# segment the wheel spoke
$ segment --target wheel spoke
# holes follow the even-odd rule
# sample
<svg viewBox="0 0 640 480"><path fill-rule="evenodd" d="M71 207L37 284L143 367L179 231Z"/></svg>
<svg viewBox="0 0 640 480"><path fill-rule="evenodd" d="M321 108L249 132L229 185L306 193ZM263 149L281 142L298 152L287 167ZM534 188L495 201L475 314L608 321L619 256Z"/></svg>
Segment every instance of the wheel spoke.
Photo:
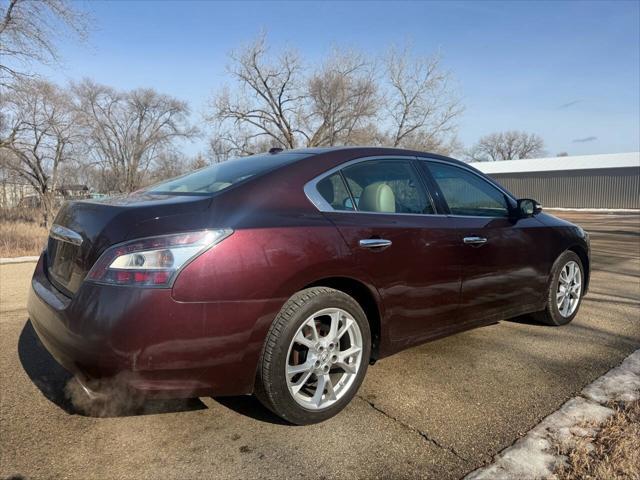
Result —
<svg viewBox="0 0 640 480"><path fill-rule="evenodd" d="M318 407L321 405L325 387L326 385L326 380L329 375L319 375L317 381L316 390L312 398L311 397L311 402Z"/></svg>
<svg viewBox="0 0 640 480"><path fill-rule="evenodd" d="M334 341L334 339L336 336L338 332L338 328L340 319L340 312L336 311L330 315L331 321L330 325L330 329L327 335L330 341Z"/></svg>
<svg viewBox="0 0 640 480"><path fill-rule="evenodd" d="M354 321L349 318L347 318L343 323L342 327L340 329L337 334L337 340L341 339L344 334L349 330L354 323Z"/></svg>
<svg viewBox="0 0 640 480"><path fill-rule="evenodd" d="M356 346L352 346L346 350L338 352L338 359L341 360L345 360L361 352L361 348Z"/></svg>
<svg viewBox="0 0 640 480"><path fill-rule="evenodd" d="M312 333L313 341L317 342L319 339L319 335L316 324L315 318L312 318L307 324L311 329Z"/></svg>
<svg viewBox="0 0 640 480"><path fill-rule="evenodd" d="M567 279L572 282L574 275L575 277L576 273L575 267L572 262L569 265L569 275L567 275Z"/></svg>
<svg viewBox="0 0 640 480"><path fill-rule="evenodd" d="M312 340L305 337L301 329L294 338L294 342L304 346L308 348L312 348L315 344Z"/></svg>
<svg viewBox="0 0 640 480"><path fill-rule="evenodd" d="M311 370L313 366L313 363L309 361L306 362L298 365L287 365L287 373L289 376L293 376L299 373L305 372Z"/></svg>
<svg viewBox="0 0 640 480"><path fill-rule="evenodd" d="M333 384L333 383L329 374L322 375L325 377L325 384L327 392L326 399L329 400L335 400L337 399Z"/></svg>
<svg viewBox="0 0 640 480"><path fill-rule="evenodd" d="M569 279L568 276L568 267L565 267L561 272L559 279L562 284L565 285L567 284Z"/></svg>
<svg viewBox="0 0 640 480"><path fill-rule="evenodd" d="M350 374L354 374L357 372L356 365L354 364L350 364L345 361L339 361L334 364L335 367L342 369L345 373Z"/></svg>
<svg viewBox="0 0 640 480"><path fill-rule="evenodd" d="M347 373L352 374L357 371L355 362L351 363L348 362L350 358L362 351L360 347L351 347L344 351L338 352L338 360L335 364L335 366L342 369Z"/></svg>
<svg viewBox="0 0 640 480"><path fill-rule="evenodd" d="M558 304L558 309L562 312L563 307L567 299L566 295L563 295L562 298Z"/></svg>
<svg viewBox="0 0 640 480"><path fill-rule="evenodd" d="M293 394L297 394L304 386L307 382L313 373L313 372L314 371L311 370L307 371L302 375L300 377L295 383L291 384L291 390Z"/></svg>

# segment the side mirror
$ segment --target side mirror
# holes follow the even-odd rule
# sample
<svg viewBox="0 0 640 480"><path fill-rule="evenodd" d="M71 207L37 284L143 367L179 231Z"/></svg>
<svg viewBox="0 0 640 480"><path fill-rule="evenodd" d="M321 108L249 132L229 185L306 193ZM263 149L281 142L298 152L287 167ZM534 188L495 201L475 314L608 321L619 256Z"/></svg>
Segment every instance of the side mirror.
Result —
<svg viewBox="0 0 640 480"><path fill-rule="evenodd" d="M542 211L542 207L539 203L532 199L517 199L517 209L516 211L519 218L525 218L534 216Z"/></svg>

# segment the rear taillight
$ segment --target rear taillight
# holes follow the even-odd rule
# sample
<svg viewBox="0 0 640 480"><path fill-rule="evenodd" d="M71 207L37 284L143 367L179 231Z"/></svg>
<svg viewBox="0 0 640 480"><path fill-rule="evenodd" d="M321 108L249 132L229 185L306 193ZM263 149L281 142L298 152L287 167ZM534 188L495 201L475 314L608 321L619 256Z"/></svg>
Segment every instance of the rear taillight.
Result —
<svg viewBox="0 0 640 480"><path fill-rule="evenodd" d="M228 237L233 231L229 229L216 229L146 238L115 245L102 254L87 276L88 281L110 284L165 287L171 284L179 270L200 254Z"/></svg>

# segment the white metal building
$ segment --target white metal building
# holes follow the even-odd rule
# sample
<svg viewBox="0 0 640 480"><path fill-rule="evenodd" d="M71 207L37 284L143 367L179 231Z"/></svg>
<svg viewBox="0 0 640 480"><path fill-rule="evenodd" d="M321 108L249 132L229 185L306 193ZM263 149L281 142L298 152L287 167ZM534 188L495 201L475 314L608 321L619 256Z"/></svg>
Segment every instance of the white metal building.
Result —
<svg viewBox="0 0 640 480"><path fill-rule="evenodd" d="M571 208L640 209L640 151L630 153L559 157L519 160L471 163L475 168L492 177L518 197L533 198L546 207Z"/></svg>

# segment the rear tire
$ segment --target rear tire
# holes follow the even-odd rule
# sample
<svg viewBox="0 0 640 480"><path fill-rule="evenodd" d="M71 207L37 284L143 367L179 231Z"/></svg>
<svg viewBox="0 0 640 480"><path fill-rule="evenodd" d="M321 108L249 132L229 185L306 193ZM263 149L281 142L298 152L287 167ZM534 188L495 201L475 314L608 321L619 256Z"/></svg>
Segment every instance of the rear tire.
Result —
<svg viewBox="0 0 640 480"><path fill-rule="evenodd" d="M577 314L581 303L584 290L584 268L578 255L572 251L565 251L556 261L552 269L552 273L547 295L547 304L545 310L536 313L532 316L539 322L553 326L565 325L571 322Z"/></svg>
<svg viewBox="0 0 640 480"><path fill-rule="evenodd" d="M314 287L300 291L290 298L282 308L268 332L258 369L255 393L258 399L275 414L294 424L302 425L321 422L337 414L349 403L362 383L369 363L371 338L369 325L364 311L352 297L340 291L325 287Z"/></svg>

